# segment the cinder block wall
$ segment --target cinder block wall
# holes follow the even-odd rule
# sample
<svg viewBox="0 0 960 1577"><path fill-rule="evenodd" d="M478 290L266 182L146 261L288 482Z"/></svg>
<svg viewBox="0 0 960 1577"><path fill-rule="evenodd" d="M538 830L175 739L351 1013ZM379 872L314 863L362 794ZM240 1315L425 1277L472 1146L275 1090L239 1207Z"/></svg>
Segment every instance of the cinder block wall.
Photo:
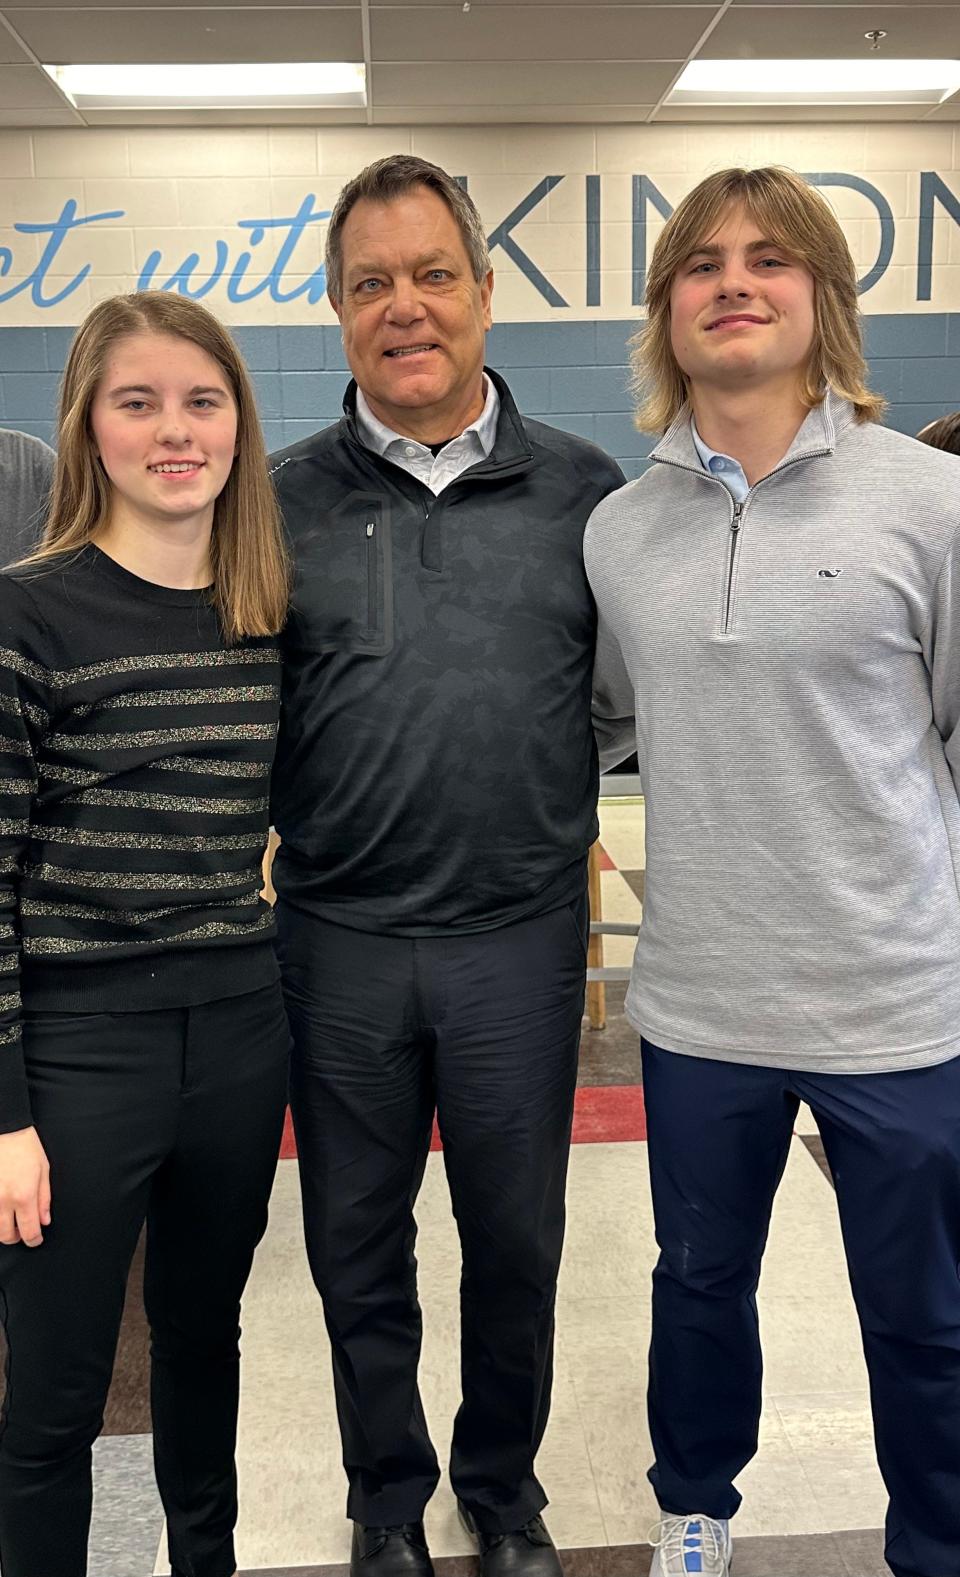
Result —
<svg viewBox="0 0 960 1577"><path fill-rule="evenodd" d="M960 127L849 124L758 126L230 129L199 133L181 128L0 133L0 422L52 440L58 378L73 327L95 299L151 281L195 294L234 327L254 374L269 448L277 448L337 418L347 375L338 330L322 288L322 219L344 181L372 158L403 149L433 159L467 182L494 239L495 318L487 359L507 375L523 411L598 441L634 476L644 468L651 441L633 429L628 391L627 342L638 322L644 265L668 210L704 173L731 163L783 162L816 178L837 210L863 277L875 276L862 298L873 381L890 401L890 423L908 433L960 404Z"/></svg>

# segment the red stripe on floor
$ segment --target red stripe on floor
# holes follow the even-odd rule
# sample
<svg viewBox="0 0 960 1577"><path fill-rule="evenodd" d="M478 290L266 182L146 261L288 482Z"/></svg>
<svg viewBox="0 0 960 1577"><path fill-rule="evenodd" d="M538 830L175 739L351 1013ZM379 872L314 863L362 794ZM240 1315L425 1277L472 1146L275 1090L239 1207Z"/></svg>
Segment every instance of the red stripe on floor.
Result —
<svg viewBox="0 0 960 1577"><path fill-rule="evenodd" d="M616 870L617 867L602 845L598 844L598 863L601 871L607 871Z"/></svg>
<svg viewBox="0 0 960 1577"><path fill-rule="evenodd" d="M600 1143L641 1141L646 1139L646 1125L642 1086L638 1085L617 1086L581 1087L577 1090L572 1138L574 1143Z"/></svg>
<svg viewBox="0 0 960 1577"><path fill-rule="evenodd" d="M572 1138L574 1144L591 1143L635 1142L647 1139L642 1087L638 1085L621 1086L579 1087L576 1093ZM280 1154L280 1159L294 1159L297 1153L289 1109L286 1116ZM442 1147L435 1121L430 1149L438 1152Z"/></svg>

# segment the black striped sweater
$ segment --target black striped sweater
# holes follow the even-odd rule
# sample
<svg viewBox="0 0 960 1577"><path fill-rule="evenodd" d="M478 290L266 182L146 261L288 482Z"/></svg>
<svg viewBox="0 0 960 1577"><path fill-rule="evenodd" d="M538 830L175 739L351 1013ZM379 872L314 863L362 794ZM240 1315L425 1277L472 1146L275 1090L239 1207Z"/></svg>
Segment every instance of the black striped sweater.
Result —
<svg viewBox="0 0 960 1577"><path fill-rule="evenodd" d="M260 897L262 856L268 832L268 788L279 708L279 654L274 639L253 639L225 647L214 610L203 591L168 589L140 579L91 546L48 567L7 571L0 581L0 1133L31 1123L21 1036L21 1009L108 1012L188 1006L258 989L276 978L272 911Z"/></svg>

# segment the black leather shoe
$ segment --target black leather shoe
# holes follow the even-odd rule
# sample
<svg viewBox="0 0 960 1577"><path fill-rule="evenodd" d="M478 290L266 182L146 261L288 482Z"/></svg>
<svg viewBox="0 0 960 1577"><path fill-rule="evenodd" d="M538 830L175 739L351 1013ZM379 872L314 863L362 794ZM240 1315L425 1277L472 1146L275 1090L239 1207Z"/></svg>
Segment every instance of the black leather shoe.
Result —
<svg viewBox="0 0 960 1577"><path fill-rule="evenodd" d="M478 1528L471 1514L462 1503L458 1502L460 1520L467 1532L476 1540L480 1554L481 1577L542 1577L563 1577L563 1569L555 1546L540 1515L536 1516L518 1529L496 1534L486 1534Z"/></svg>
<svg viewBox="0 0 960 1577"><path fill-rule="evenodd" d="M351 1577L435 1577L422 1522L410 1523L388 1527L365 1526L354 1522L350 1567Z"/></svg>

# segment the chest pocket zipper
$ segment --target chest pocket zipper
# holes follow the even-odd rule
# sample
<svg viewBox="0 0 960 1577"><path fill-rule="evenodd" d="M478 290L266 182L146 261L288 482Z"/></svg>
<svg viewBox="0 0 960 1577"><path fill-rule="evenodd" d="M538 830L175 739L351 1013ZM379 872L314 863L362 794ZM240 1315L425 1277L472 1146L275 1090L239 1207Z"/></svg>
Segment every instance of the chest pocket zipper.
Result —
<svg viewBox="0 0 960 1577"><path fill-rule="evenodd" d="M393 646L392 558L390 516L381 498L353 493L340 500L335 508L319 510L315 523L294 540L295 574L289 639L298 641L308 653L340 652L374 656L385 655Z"/></svg>
<svg viewBox="0 0 960 1577"><path fill-rule="evenodd" d="M368 518L365 528L367 584L367 614L368 630L372 631L376 629L378 621L378 585L378 573L376 531L376 521Z"/></svg>

